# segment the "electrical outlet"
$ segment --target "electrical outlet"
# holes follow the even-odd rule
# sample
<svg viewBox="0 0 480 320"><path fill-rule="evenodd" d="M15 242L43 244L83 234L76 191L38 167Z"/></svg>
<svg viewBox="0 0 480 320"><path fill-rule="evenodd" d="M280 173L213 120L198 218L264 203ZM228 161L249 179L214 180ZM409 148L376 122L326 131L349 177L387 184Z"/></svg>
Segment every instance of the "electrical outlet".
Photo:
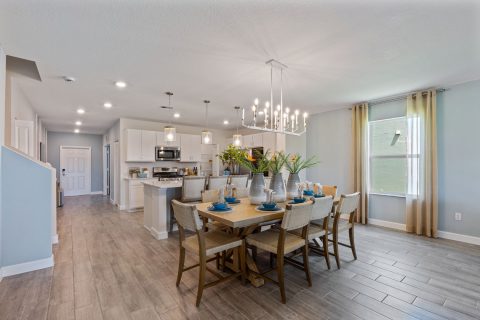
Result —
<svg viewBox="0 0 480 320"><path fill-rule="evenodd" d="M458 212L455 212L455 220L457 221L461 221L462 219L462 213Z"/></svg>

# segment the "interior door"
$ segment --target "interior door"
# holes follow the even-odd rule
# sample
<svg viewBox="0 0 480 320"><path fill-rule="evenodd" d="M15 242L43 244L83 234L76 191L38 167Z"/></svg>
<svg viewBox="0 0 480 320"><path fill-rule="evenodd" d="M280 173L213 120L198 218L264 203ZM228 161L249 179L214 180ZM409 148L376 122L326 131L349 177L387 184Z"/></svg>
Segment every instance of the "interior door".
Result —
<svg viewBox="0 0 480 320"><path fill-rule="evenodd" d="M73 196L90 194L91 190L91 147L70 147L60 146L60 180L65 196Z"/></svg>
<svg viewBox="0 0 480 320"><path fill-rule="evenodd" d="M30 156L30 157L34 157L34 121L19 120L15 120L14 125L14 147L24 153Z"/></svg>

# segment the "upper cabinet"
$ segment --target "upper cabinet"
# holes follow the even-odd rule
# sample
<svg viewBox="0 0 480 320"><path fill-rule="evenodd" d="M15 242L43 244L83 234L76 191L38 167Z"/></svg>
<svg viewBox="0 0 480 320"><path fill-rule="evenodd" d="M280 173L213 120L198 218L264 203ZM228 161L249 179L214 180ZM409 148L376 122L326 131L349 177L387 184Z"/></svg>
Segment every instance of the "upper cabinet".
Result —
<svg viewBox="0 0 480 320"><path fill-rule="evenodd" d="M181 144L181 134L178 134L177 132L176 141L170 142L166 142L164 136L164 132L162 131L160 132L156 132L156 146L166 146L179 147Z"/></svg>
<svg viewBox="0 0 480 320"><path fill-rule="evenodd" d="M128 129L125 131L126 139L126 162L155 162L156 132L152 131L141 130L133 129Z"/></svg>
<svg viewBox="0 0 480 320"><path fill-rule="evenodd" d="M180 161L183 162L197 162L201 161L201 136L198 135L184 134L177 135L177 141L179 135L180 137L181 158Z"/></svg>

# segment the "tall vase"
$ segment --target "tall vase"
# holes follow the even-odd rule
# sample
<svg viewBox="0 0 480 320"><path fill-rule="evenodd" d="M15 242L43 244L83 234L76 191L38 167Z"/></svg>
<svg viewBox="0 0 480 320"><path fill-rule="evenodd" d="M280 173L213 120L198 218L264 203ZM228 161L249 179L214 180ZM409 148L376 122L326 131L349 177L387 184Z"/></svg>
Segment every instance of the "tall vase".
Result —
<svg viewBox="0 0 480 320"><path fill-rule="evenodd" d="M287 185L287 195L288 199L292 199L297 196L298 192L298 189L296 183L300 183L300 179L298 173L290 173L288 178Z"/></svg>
<svg viewBox="0 0 480 320"><path fill-rule="evenodd" d="M265 184L264 176L263 173L257 173L253 175L251 184L249 192L249 197L251 205L252 204L261 204L261 203L266 201Z"/></svg>
<svg viewBox="0 0 480 320"><path fill-rule="evenodd" d="M274 192L273 196L273 200L276 202L282 202L286 201L286 193L285 184L283 178L282 173L278 173L274 174L270 182L270 184L269 188L273 190Z"/></svg>

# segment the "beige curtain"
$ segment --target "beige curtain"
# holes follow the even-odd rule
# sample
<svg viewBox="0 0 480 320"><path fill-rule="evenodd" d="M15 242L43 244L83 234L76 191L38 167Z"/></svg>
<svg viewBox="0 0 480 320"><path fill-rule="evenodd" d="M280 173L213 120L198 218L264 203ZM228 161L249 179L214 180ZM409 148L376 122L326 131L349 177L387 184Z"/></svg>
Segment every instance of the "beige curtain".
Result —
<svg viewBox="0 0 480 320"><path fill-rule="evenodd" d="M408 131L407 135L408 161L408 179L406 217L406 224L407 232L415 233L419 235L425 235L429 237L437 237L438 209L437 180L437 153L436 130L436 90L430 90L413 94L407 97L407 117Z"/></svg>
<svg viewBox="0 0 480 320"><path fill-rule="evenodd" d="M354 184L355 192L360 192L360 206L356 213L355 219L357 223L366 224L368 219L368 176L368 134L367 136L368 128L368 106L367 102L362 104L354 105L352 109L353 154L354 158Z"/></svg>

